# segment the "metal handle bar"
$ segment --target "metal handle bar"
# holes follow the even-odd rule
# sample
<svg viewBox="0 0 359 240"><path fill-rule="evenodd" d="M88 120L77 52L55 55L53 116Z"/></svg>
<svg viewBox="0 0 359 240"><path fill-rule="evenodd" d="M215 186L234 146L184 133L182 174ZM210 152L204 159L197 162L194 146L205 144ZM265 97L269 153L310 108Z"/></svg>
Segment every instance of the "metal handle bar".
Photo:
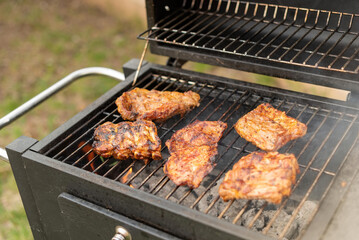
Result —
<svg viewBox="0 0 359 240"><path fill-rule="evenodd" d="M74 81L87 76L98 75L106 76L112 78L122 81L125 79L124 74L115 70L107 68L99 67L91 67L87 68L83 68L71 73L48 88L26 102L2 118L0 120L0 130L38 105L58 92L63 89ZM0 159L3 159L8 162L8 157L6 153L5 149L0 147Z"/></svg>

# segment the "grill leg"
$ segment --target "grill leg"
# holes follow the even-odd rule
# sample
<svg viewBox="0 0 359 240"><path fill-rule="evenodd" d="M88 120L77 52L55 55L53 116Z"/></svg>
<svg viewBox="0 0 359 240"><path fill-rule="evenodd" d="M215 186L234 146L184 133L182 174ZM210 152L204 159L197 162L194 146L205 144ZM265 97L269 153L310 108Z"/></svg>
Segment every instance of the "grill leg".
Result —
<svg viewBox="0 0 359 240"><path fill-rule="evenodd" d="M24 137L20 137L6 147L7 152L15 179L26 213L32 232L34 239L45 239L45 236L38 209L35 199L30 186L25 166L23 159L21 155L28 149L38 141L32 138Z"/></svg>

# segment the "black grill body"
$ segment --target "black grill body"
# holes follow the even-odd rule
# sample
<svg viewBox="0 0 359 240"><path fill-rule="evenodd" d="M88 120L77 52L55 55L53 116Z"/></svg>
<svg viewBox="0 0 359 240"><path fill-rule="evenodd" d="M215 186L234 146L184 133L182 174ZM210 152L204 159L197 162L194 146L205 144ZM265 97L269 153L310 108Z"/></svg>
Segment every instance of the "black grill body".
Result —
<svg viewBox="0 0 359 240"><path fill-rule="evenodd" d="M193 191L185 187L176 188L170 181L166 180L161 167L168 156L167 149L162 150L164 161L153 161L148 164L133 160L117 162L112 159L102 160L98 157L90 157L91 151L85 149L85 144L91 144L94 128L105 121L123 121L117 113L114 101L123 92L131 89L138 61L132 61L125 65L126 80L115 87L83 111L40 141L23 137L10 144L7 148L11 164L35 239L111 239L116 225L122 225L130 231L134 239L267 239L272 237L241 225L238 219L242 219L241 210L246 204L248 209L253 206L247 201L236 201L232 203L224 203L214 194L210 200L207 195L218 183L218 179L242 156L257 149L236 135L233 125L239 117L263 102L269 102L274 106L290 115L308 124L308 134L303 138L288 144L280 150L292 152L297 156L303 177L299 178L298 185L283 207L292 213L302 204L308 201L318 203L315 216L311 216L309 226L298 233L302 239L319 239L325 231L329 222L345 192L342 183L351 181L357 171L356 156L358 156L358 109L346 106L339 101L271 88L229 79L148 63L142 67L136 86L151 89L184 91L189 89L200 93L202 99L201 106L182 117L178 116L163 123L157 125L162 144L171 136L173 132L185 126L196 119L203 120L224 120L229 124L228 129L219 143L219 154L216 168L205 178L201 187ZM220 209L220 214L197 207L204 201L212 204L211 209ZM256 202L258 208L277 210L279 207ZM134 170L127 181L122 181L130 169Z"/></svg>

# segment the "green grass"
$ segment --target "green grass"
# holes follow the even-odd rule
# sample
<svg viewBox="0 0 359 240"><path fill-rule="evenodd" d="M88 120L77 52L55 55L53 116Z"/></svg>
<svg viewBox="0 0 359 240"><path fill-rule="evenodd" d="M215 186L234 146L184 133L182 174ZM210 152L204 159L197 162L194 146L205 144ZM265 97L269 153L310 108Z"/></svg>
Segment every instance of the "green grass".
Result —
<svg viewBox="0 0 359 240"><path fill-rule="evenodd" d="M146 24L138 19L124 19L112 16L100 10L77 1L63 0L46 1L42 0L18 0L8 1L0 0L0 83L0 117L4 115L75 70L86 67L97 66L113 68L121 71L122 65L132 58L139 58L145 42L136 39L137 34L144 30ZM25 135L40 140L118 83L116 80L103 77L91 77L75 82L62 91L10 125L0 131L0 147L5 146L20 136ZM0 160L0 240L30 240L32 236L14 179L9 165ZM155 61L160 58L148 53L147 57L150 61Z"/></svg>
<svg viewBox="0 0 359 240"><path fill-rule="evenodd" d="M0 239L13 240L22 240L31 239L32 237L29 225L26 216L25 212L21 205L17 204L19 200L17 197L18 193L17 189L10 167L7 163L0 162L0 227Z"/></svg>

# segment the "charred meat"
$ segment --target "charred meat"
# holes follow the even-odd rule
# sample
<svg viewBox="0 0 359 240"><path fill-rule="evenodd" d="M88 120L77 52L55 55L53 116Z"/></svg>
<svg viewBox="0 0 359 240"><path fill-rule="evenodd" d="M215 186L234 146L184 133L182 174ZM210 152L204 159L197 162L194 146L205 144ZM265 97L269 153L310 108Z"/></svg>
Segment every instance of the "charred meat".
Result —
<svg viewBox="0 0 359 240"><path fill-rule="evenodd" d="M235 125L235 128L239 135L255 145L259 148L266 151L276 151L290 141L305 135L308 127L304 124L293 118L288 116L283 112L274 108L269 104L261 104L255 109L239 119Z"/></svg>
<svg viewBox="0 0 359 240"><path fill-rule="evenodd" d="M295 182L297 173L299 173L299 167L296 159L293 154L280 154L277 152L271 152L267 153L261 152L255 152L243 157L233 166L233 169L227 172L224 179L219 188L219 194L224 201L235 199L263 199L275 204L279 204L284 196L289 196L291 193L291 187Z"/></svg>
<svg viewBox="0 0 359 240"><path fill-rule="evenodd" d="M124 93L116 100L116 104L118 107L118 111L124 120L132 120L141 119L157 121L163 121L176 115L180 114L182 115L195 107L199 106L200 95L191 91L183 92L185 93L166 91L148 90L146 89L136 88L132 90Z"/></svg>
<svg viewBox="0 0 359 240"><path fill-rule="evenodd" d="M117 159L122 160L131 159L129 158L145 160L151 159L158 160L162 158L161 153L161 141L157 134L157 128L153 122L144 120L140 120L133 122L121 122L117 124L107 122L97 127L94 133L93 149L95 153L106 158L112 156Z"/></svg>
<svg viewBox="0 0 359 240"><path fill-rule="evenodd" d="M217 154L217 148L218 142L222 136L227 126L227 124L220 121L197 121L178 131L166 142L166 146L167 146L171 155L166 163L164 167L164 173L177 185L186 185L192 188L197 188L200 184L202 180L215 166L214 161Z"/></svg>

